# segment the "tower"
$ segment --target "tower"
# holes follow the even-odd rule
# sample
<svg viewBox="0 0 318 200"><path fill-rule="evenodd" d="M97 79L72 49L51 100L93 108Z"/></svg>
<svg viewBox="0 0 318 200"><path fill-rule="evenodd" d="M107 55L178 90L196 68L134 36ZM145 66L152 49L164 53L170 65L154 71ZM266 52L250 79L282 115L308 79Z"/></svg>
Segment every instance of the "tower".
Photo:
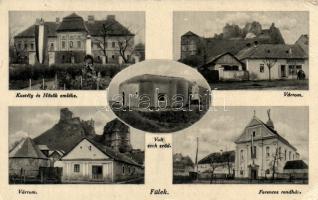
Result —
<svg viewBox="0 0 318 200"><path fill-rule="evenodd" d="M130 141L130 132L129 127L119 120L118 119L114 119L106 124L104 128L103 138L104 142L105 145L113 149L113 150L121 152L121 153L130 152L132 149Z"/></svg>

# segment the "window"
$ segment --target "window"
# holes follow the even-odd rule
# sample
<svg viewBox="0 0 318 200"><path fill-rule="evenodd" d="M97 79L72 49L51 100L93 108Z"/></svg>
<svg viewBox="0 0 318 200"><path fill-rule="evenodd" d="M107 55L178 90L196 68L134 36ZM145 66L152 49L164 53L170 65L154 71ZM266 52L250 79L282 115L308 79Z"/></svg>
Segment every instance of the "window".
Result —
<svg viewBox="0 0 318 200"><path fill-rule="evenodd" d="M74 164L74 172L79 173L80 171L80 165L78 164Z"/></svg>
<svg viewBox="0 0 318 200"><path fill-rule="evenodd" d="M289 65L289 75L295 75L296 74L296 70L294 65Z"/></svg>
<svg viewBox="0 0 318 200"><path fill-rule="evenodd" d="M287 159L287 151L285 149L284 156L285 162Z"/></svg>
<svg viewBox="0 0 318 200"><path fill-rule="evenodd" d="M289 160L291 160L291 152L289 150Z"/></svg>
<svg viewBox="0 0 318 200"><path fill-rule="evenodd" d="M260 73L264 73L264 64L260 64Z"/></svg>
<svg viewBox="0 0 318 200"><path fill-rule="evenodd" d="M266 157L270 157L270 147L268 145L266 148Z"/></svg>
<svg viewBox="0 0 318 200"><path fill-rule="evenodd" d="M18 43L18 49L21 49L22 44L20 43Z"/></svg>
<svg viewBox="0 0 318 200"><path fill-rule="evenodd" d="M242 150L241 149L240 154L241 160L244 160L244 151Z"/></svg>
<svg viewBox="0 0 318 200"><path fill-rule="evenodd" d="M253 132L253 137L257 136L256 135L256 132L254 130Z"/></svg>
<svg viewBox="0 0 318 200"><path fill-rule="evenodd" d="M265 172L266 174L270 174L270 170L268 168Z"/></svg>
<svg viewBox="0 0 318 200"><path fill-rule="evenodd" d="M252 159L256 159L256 153L257 155L256 149L257 151L256 146L251 146L251 157Z"/></svg>
<svg viewBox="0 0 318 200"><path fill-rule="evenodd" d="M54 43L50 43L50 50L53 51L54 49Z"/></svg>
<svg viewBox="0 0 318 200"><path fill-rule="evenodd" d="M298 70L302 70L302 65L297 65L296 68Z"/></svg>
<svg viewBox="0 0 318 200"><path fill-rule="evenodd" d="M115 59L115 57L116 56L112 55L112 59Z"/></svg>
<svg viewBox="0 0 318 200"><path fill-rule="evenodd" d="M123 164L122 169L122 174L125 174L125 166Z"/></svg>
<svg viewBox="0 0 318 200"><path fill-rule="evenodd" d="M81 48L81 41L77 41L77 47L80 48Z"/></svg>
<svg viewBox="0 0 318 200"><path fill-rule="evenodd" d="M114 43L116 42L112 42L112 46L114 49L116 44Z"/></svg>
<svg viewBox="0 0 318 200"><path fill-rule="evenodd" d="M27 49L28 46L26 42L24 45L24 49Z"/></svg>
<svg viewBox="0 0 318 200"><path fill-rule="evenodd" d="M295 158L294 157L295 155L293 153L293 161Z"/></svg>
<svg viewBox="0 0 318 200"><path fill-rule="evenodd" d="M72 48L73 48L73 41L70 41L69 43L69 47Z"/></svg>
<svg viewBox="0 0 318 200"><path fill-rule="evenodd" d="M30 46L31 46L31 50L34 50L34 43L31 43Z"/></svg>
<svg viewBox="0 0 318 200"><path fill-rule="evenodd" d="M166 100L166 94L162 93L159 93L158 96L158 101L161 102L165 102Z"/></svg>
<svg viewBox="0 0 318 200"><path fill-rule="evenodd" d="M62 41L62 49L65 49L66 43L65 41Z"/></svg>

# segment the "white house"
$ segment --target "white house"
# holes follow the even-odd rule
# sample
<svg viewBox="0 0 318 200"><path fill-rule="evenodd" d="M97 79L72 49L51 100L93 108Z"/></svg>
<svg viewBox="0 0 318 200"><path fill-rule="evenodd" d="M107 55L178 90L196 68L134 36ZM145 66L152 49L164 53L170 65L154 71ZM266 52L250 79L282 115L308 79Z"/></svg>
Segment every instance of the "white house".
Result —
<svg viewBox="0 0 318 200"><path fill-rule="evenodd" d="M223 80L221 81L232 80L244 80L248 79L248 74L245 68L245 67L244 63L240 61L237 57L232 54L228 52L226 52L208 59L206 63L198 69L205 77L209 82L212 78L213 81ZM214 72L216 73L211 73Z"/></svg>
<svg viewBox="0 0 318 200"><path fill-rule="evenodd" d="M295 160L299 160L299 155L296 148L292 145L275 130L274 125L270 117L270 111L268 111L268 119L267 123L264 123L254 115L249 124L245 128L242 133L235 142L236 146L235 153L235 178L245 178L256 179L260 178L271 177L273 173L273 168L275 171L275 178L278 173L283 173L284 166L287 161Z"/></svg>
<svg viewBox="0 0 318 200"><path fill-rule="evenodd" d="M63 167L62 181L65 182L107 182L111 183L112 182L124 181L132 179L143 176L143 167L131 158L122 153L116 152L112 150L108 147L104 145L98 143L88 138L84 138L78 143L58 161L55 162L54 167Z"/></svg>
<svg viewBox="0 0 318 200"><path fill-rule="evenodd" d="M297 79L297 73L301 70L306 74L306 80L309 76L309 71L308 56L306 52L298 45L274 44L260 44L247 48L243 49L236 55L238 59L245 63L246 69L249 73L249 79L252 80L284 79ZM269 65L270 67L270 72L269 69Z"/></svg>

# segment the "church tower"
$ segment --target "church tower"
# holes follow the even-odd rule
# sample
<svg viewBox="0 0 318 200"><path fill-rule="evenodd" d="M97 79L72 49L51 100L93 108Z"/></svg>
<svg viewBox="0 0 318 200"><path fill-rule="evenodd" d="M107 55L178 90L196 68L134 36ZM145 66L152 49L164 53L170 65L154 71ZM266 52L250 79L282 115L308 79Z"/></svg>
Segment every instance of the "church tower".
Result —
<svg viewBox="0 0 318 200"><path fill-rule="evenodd" d="M268 120L266 124L267 126L274 130L274 124L272 120L271 119L270 114L270 110L271 109L267 110L268 118Z"/></svg>

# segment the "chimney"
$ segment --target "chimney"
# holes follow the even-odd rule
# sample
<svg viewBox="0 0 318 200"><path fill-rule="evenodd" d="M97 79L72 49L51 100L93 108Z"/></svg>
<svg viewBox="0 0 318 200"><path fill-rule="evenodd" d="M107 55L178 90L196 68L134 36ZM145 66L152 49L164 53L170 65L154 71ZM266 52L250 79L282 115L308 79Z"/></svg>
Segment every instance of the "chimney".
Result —
<svg viewBox="0 0 318 200"><path fill-rule="evenodd" d="M88 15L88 23L94 23L94 15Z"/></svg>
<svg viewBox="0 0 318 200"><path fill-rule="evenodd" d="M60 18L58 17L56 17L56 23L60 23Z"/></svg>
<svg viewBox="0 0 318 200"><path fill-rule="evenodd" d="M115 20L115 15L107 15L107 18L105 19L110 20Z"/></svg>

